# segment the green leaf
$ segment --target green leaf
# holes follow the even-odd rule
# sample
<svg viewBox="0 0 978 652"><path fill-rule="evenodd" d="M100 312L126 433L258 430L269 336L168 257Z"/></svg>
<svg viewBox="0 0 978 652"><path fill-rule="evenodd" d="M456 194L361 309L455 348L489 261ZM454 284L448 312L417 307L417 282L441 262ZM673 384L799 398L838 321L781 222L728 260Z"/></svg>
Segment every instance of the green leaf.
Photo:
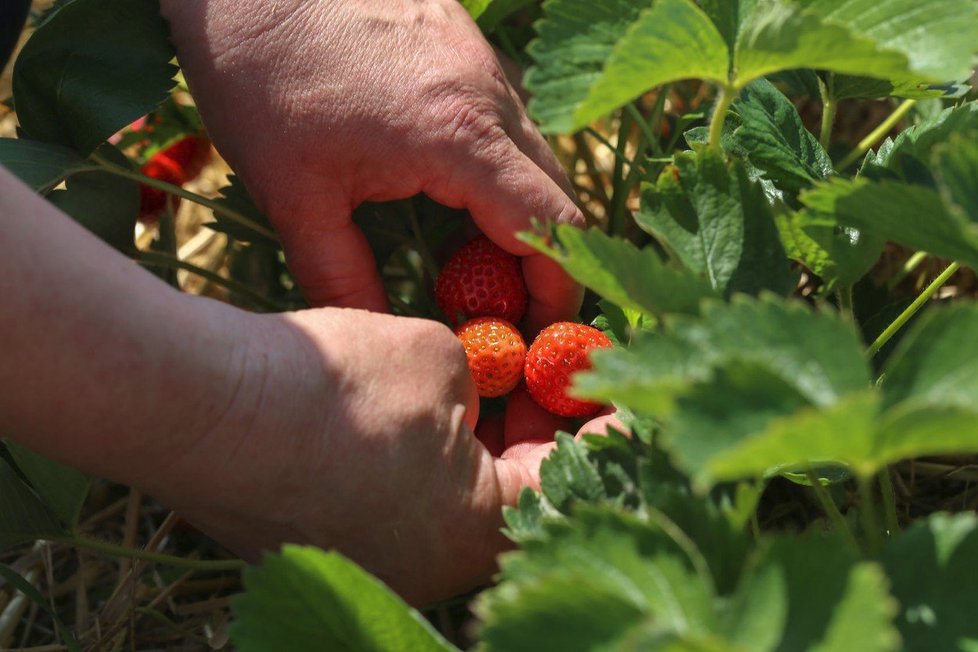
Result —
<svg viewBox="0 0 978 652"><path fill-rule="evenodd" d="M970 223L973 233L978 222L978 145L975 141L978 136L978 129L968 134L955 134L949 142L937 149L933 158L936 170L939 187L949 211L962 222Z"/></svg>
<svg viewBox="0 0 978 652"><path fill-rule="evenodd" d="M4 459L0 456L0 551L42 538L59 536L66 533L65 529L48 510L42 501L32 489L26 485L17 473Z"/></svg>
<svg viewBox="0 0 978 652"><path fill-rule="evenodd" d="M760 651L861 652L894 652L900 649L900 638L892 622L897 606L888 592L886 575L877 563L857 562L852 551L839 539L798 539L780 538L763 548L754 570L745 580L734 597L725 622L732 639L747 649Z"/></svg>
<svg viewBox="0 0 978 652"><path fill-rule="evenodd" d="M492 32L500 22L511 14L531 4L533 0L462 0L462 4L484 32Z"/></svg>
<svg viewBox="0 0 978 652"><path fill-rule="evenodd" d="M67 177L79 171L93 169L97 166L86 161L71 149L57 145L24 139L0 138L0 163L37 192L46 193L63 181Z"/></svg>
<svg viewBox="0 0 978 652"><path fill-rule="evenodd" d="M560 264L576 280L619 306L658 315L675 312L694 313L698 310L700 300L713 294L706 282L688 271L674 268L663 262L656 251L650 247L639 249L624 239L611 237L594 228L584 231L561 224L553 232L551 245L542 236L523 233L520 238Z"/></svg>
<svg viewBox="0 0 978 652"><path fill-rule="evenodd" d="M814 68L853 75L889 80L938 81L961 79L970 75L970 67L978 36L978 7L970 0L941 0L924 4L911 0L805 0L800 4L773 2L759 3L742 28L737 42L734 63L736 74L735 86L742 87L754 79L774 72L796 68Z"/></svg>
<svg viewBox="0 0 978 652"><path fill-rule="evenodd" d="M230 209L246 217L257 225L272 229L267 217L255 204L240 178L233 174L228 177L229 184L218 189L222 196L214 200L220 205ZM206 224L211 229L224 233L241 242L258 243L280 249L280 244L264 235L227 218L218 213L214 213L215 222Z"/></svg>
<svg viewBox="0 0 978 652"><path fill-rule="evenodd" d="M658 85L682 79L697 78L726 81L729 64L728 50L723 38L709 19L691 0L657 0L649 9L647 0L619 0L596 3L585 0L553 0L545 6L546 16L538 25L539 38L528 51L537 63L527 74L526 85L533 95L529 109L532 116L540 122L542 130L549 133L574 131ZM696 51L696 57L688 56L689 51Z"/></svg>
<svg viewBox="0 0 978 652"><path fill-rule="evenodd" d="M714 302L705 302L701 318L677 316L666 319L667 332L637 338L631 348L595 352L592 357L593 371L576 376L576 392L588 397L614 401L648 416L667 416L679 394L697 383L707 381L712 377L712 370L734 360L756 365L782 381L808 403L819 406L831 405L850 392L864 390L869 384L869 372L856 331L852 324L827 311L814 312L799 302L782 300L767 294L759 300L737 296L730 305Z"/></svg>
<svg viewBox="0 0 978 652"><path fill-rule="evenodd" d="M899 52L881 49L879 44L868 38L857 35L844 25L827 23L821 18L803 10L798 4L760 2L741 30L736 46L734 65L736 72L735 86L742 87L756 79L775 72L797 68L816 68L838 72L889 79L908 75L909 63L905 55Z"/></svg>
<svg viewBox="0 0 978 652"><path fill-rule="evenodd" d="M168 96L176 69L169 63L175 54L169 39L168 29L156 2L131 2L127 0L76 0L63 6L36 30L18 56L14 70L13 93L21 126L30 138L71 147L85 157L115 132L153 109Z"/></svg>
<svg viewBox="0 0 978 652"><path fill-rule="evenodd" d="M952 82L940 84L935 84L920 80L896 81L846 75L836 75L833 80L831 88L831 95L835 100L850 99L874 99L886 97L897 97L906 99L955 98L964 95L970 87L964 82Z"/></svg>
<svg viewBox="0 0 978 652"><path fill-rule="evenodd" d="M914 0L802 0L809 11L822 17L828 22L846 26L854 33L868 37L885 49L898 51L907 56L910 70L939 81L969 78L978 39L978 5L972 0L929 0L925 4ZM891 75L894 80L902 75Z"/></svg>
<svg viewBox="0 0 978 652"><path fill-rule="evenodd" d="M978 102L973 101L957 106L948 108L937 115L903 131L894 139L887 139L875 153L869 153L865 163L893 169L901 158L910 156L923 161L929 161L935 147L948 141L953 134L978 130Z"/></svg>
<svg viewBox="0 0 978 652"><path fill-rule="evenodd" d="M902 402L910 402L938 407L956 407L978 411L978 376L975 372L974 360L978 360L978 307L971 302L933 310L925 314L905 337L887 364L883 386L886 406L890 407Z"/></svg>
<svg viewBox="0 0 978 652"><path fill-rule="evenodd" d="M48 200L102 240L128 255L134 248L134 231L140 203L139 185L133 181L103 170L76 172L67 178L65 190L53 190L47 196ZM104 144L97 150L102 157L125 169L132 169L128 159L112 145Z"/></svg>
<svg viewBox="0 0 978 652"><path fill-rule="evenodd" d="M732 134L739 150L745 152L749 162L764 173L764 177L772 181L777 188L793 195L811 186L814 181L824 179L833 174L833 163L818 141L805 127L796 109L786 96L766 80L761 79L752 83L742 91L732 110L740 119L740 124Z"/></svg>
<svg viewBox="0 0 978 652"><path fill-rule="evenodd" d="M978 231L974 223L978 216L965 216L948 208L937 191L924 187L893 181L868 182L864 179L846 180L834 179L802 195L801 201L813 210L813 218L832 217L824 222L829 226L836 223L866 231L916 250L924 250L934 255L957 260L978 270Z"/></svg>
<svg viewBox="0 0 978 652"><path fill-rule="evenodd" d="M29 582L12 568L4 564L0 564L0 577L17 590L29 598L35 605L49 616L54 623L59 635L64 640L64 646L70 652L82 652L70 629L66 627L47 599Z"/></svg>
<svg viewBox="0 0 978 652"><path fill-rule="evenodd" d="M43 501L49 510L67 530L72 530L76 527L80 513L91 483L88 477L75 469L50 460L11 440L5 440L4 444L20 471L28 480L36 493Z"/></svg>
<svg viewBox="0 0 978 652"><path fill-rule="evenodd" d="M542 649L570 652L601 649L629 649L623 644L652 626L661 633L675 632L693 640L709 631L713 620L711 590L694 572L682 552L661 530L632 516L612 511L582 507L570 524L549 525L547 541L528 544L525 550L502 557L502 583L481 595L475 609L483 621L482 638L486 649L510 652L537 652Z"/></svg>
<svg viewBox="0 0 978 652"><path fill-rule="evenodd" d="M788 262L781 244L770 206L760 186L750 181L743 165L735 160L728 166L719 152L709 147L697 153L675 154L675 170L667 167L655 186L645 186L642 197L642 209L636 217L639 226L657 238L688 268L705 277L713 289L728 296L736 292L756 294L766 289L787 295L796 285L788 270Z"/></svg>
<svg viewBox="0 0 978 652"><path fill-rule="evenodd" d="M901 603L897 624L903 637L905 652L959 651L970 652L978 645L978 619L974 618L978 588L978 575L973 571L978 559L978 518L973 514L953 515L937 513L915 523L901 535L889 541L883 552L882 561L891 579L893 596Z"/></svg>
<svg viewBox="0 0 978 652"><path fill-rule="evenodd" d="M729 52L733 53L739 33L747 17L751 15L760 0L701 0L700 5L721 34L728 46Z"/></svg>
<svg viewBox="0 0 978 652"><path fill-rule="evenodd" d="M574 441L573 437L567 433L559 432L556 437L559 446L541 463L540 472L541 490L548 500L560 511L566 511L574 500L593 502L605 497L604 485L597 471L590 463L583 445Z"/></svg>
<svg viewBox="0 0 978 652"><path fill-rule="evenodd" d="M837 285L850 286L867 274L879 259L883 251L884 239L877 234L832 224L825 224L825 220L811 219L807 211L793 212L782 206L776 212L776 221L787 256L803 264L825 282L824 292L831 292Z"/></svg>
<svg viewBox="0 0 978 652"><path fill-rule="evenodd" d="M404 652L444 651L456 649L444 640L418 612L410 608L378 580L338 553L287 544L279 554L265 553L262 566L247 568L244 573L245 593L234 599L233 609L238 621L232 626L232 638L241 652L265 652L269 650L288 650L292 652L319 652L323 650L346 650L358 652Z"/></svg>

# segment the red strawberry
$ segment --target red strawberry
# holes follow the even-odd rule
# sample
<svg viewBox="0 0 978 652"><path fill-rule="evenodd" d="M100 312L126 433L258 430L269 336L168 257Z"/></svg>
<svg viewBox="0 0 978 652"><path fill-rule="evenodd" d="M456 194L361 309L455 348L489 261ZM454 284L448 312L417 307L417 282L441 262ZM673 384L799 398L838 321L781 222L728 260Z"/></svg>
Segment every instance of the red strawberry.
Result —
<svg viewBox="0 0 978 652"><path fill-rule="evenodd" d="M454 326L460 321L459 315L468 318L492 316L517 324L526 312L528 296L519 258L506 252L483 235L461 247L444 266L435 282L435 295L438 306Z"/></svg>
<svg viewBox="0 0 978 652"><path fill-rule="evenodd" d="M139 220L149 224L155 223L166 208L169 195L165 191L145 185L140 185L140 205ZM141 171L146 176L179 186L186 181L180 166L167 157L157 155L152 157L142 166ZM171 197L171 210L175 211L179 203L179 197Z"/></svg>
<svg viewBox="0 0 978 652"><path fill-rule="evenodd" d="M190 181L198 176L210 159L211 151L210 141L205 137L201 136L185 136L159 152L157 156L165 156L177 164L182 170L185 181Z"/></svg>
<svg viewBox="0 0 978 652"><path fill-rule="evenodd" d="M501 319L489 317L470 320L457 329L456 334L463 344L466 353L468 365L480 397L498 397L510 392L519 382L522 376L527 348L520 333L511 323Z"/></svg>
<svg viewBox="0 0 978 652"><path fill-rule="evenodd" d="M613 346L611 342L601 331L587 325L568 322L557 322L542 330L530 347L526 357L525 370L527 388L531 396L540 406L554 414L570 417L587 416L601 409L599 404L569 397L566 392L571 383L571 375L575 372L592 368L587 354L593 349Z"/></svg>

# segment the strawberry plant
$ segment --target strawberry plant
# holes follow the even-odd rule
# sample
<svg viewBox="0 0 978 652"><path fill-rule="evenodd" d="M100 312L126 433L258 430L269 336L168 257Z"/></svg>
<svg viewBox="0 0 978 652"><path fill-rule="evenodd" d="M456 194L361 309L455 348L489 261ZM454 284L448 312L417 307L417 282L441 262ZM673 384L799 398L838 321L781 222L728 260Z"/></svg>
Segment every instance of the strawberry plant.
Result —
<svg viewBox="0 0 978 652"><path fill-rule="evenodd" d="M233 639L240 650L448 650L474 643L484 650L891 651L974 650L978 645L978 520L972 479L978 432L978 100L971 86L978 49L978 3L974 0L577 0L467 0L463 2L493 42L525 67L531 115L567 160L591 228L541 227L520 237L590 290L581 317L600 332L563 402L612 404L625 431L575 440L565 433L541 467L541 491L526 490L504 517L516 549L501 556L497 582L471 598L476 642L445 635L350 560L313 548L289 546L243 572L245 592L234 600ZM106 142L113 134L169 100L174 55L154 3L72 0L47 15L17 59L13 87L22 137L0 139L0 162L97 235L146 265L188 268L173 252L137 250L132 237L142 183L213 210L212 228L228 237L229 273L218 280L236 303L262 311L302 306L267 221L234 178L214 200L136 172L143 161ZM439 254L464 239L457 214L422 197L390 204L362 205L356 217L379 261L394 311L454 321L483 298L517 323L526 303L526 287L487 276L519 264L478 241L439 275ZM0 459L0 549L48 538L122 555L81 535L77 519L90 481L7 441ZM495 453L504 449L498 413L476 430ZM509 401L541 400L531 372Z"/></svg>

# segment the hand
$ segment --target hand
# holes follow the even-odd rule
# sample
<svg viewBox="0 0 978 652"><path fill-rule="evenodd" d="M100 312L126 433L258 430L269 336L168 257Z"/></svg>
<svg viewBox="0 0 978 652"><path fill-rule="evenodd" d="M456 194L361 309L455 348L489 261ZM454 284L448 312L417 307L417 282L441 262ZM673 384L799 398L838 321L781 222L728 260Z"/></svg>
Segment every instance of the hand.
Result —
<svg viewBox="0 0 978 652"><path fill-rule="evenodd" d="M387 316L363 311L334 309L261 316L232 312L242 349L231 402L206 431L179 443L180 454L135 482L208 534L248 560L256 560L261 549L276 549L283 540L339 549L378 576L413 603L452 596L489 580L495 568L495 556L509 544L500 533L502 505L514 504L522 486L535 485L540 457L531 446L520 456L494 460L472 434L480 406L462 348L450 330L436 322Z"/></svg>
<svg viewBox="0 0 978 652"><path fill-rule="evenodd" d="M293 272L313 305L350 306L385 311L388 302L365 238L351 220L351 210L361 202L404 198L423 192L444 205L468 209L482 230L502 247L521 257L531 299L527 320L529 331L572 316L580 306L581 290L553 263L516 239L514 233L529 228L531 217L581 225L584 218L569 197L569 184L557 160L524 111L490 46L457 0L332 0L328 2L211 0L193 3L164 0L161 5L170 22L181 61L213 140L269 216L281 236Z"/></svg>

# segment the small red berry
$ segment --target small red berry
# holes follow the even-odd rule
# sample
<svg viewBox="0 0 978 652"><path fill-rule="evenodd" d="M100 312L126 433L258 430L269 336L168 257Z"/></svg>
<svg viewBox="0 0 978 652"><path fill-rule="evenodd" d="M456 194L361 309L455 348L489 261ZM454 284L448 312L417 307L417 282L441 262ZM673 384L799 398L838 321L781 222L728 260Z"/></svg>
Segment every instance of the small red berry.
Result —
<svg viewBox="0 0 978 652"><path fill-rule="evenodd" d="M613 344L601 331L590 326L569 322L557 322L542 330L528 350L525 365L526 385L531 397L543 408L554 414L569 417L587 416L596 412L601 408L600 404L573 398L567 395L572 373L592 368L587 354L593 349L609 347Z"/></svg>
<svg viewBox="0 0 978 652"><path fill-rule="evenodd" d="M151 224L157 222L167 205L168 195L165 191L145 185L140 185L140 204L139 219L145 223ZM186 181L180 166L168 158L156 155L152 157L142 166L141 171L146 176L179 186ZM174 212L179 202L179 197L171 197L171 208Z"/></svg>
<svg viewBox="0 0 978 652"><path fill-rule="evenodd" d="M468 365L479 394L483 397L497 397L507 394L518 384L522 377L527 349L522 337L517 329L511 323L491 316L468 321L456 330L456 334L462 343L466 353Z"/></svg>
<svg viewBox="0 0 978 652"><path fill-rule="evenodd" d="M486 317L498 317L515 324L521 320L526 310L528 299L527 289L523 277L519 258L505 251L483 235L466 244L455 253L444 266L435 283L436 302L451 324L456 325L465 318Z"/></svg>
<svg viewBox="0 0 978 652"><path fill-rule="evenodd" d="M205 165L209 162L211 154L211 145L209 140L202 136L185 136L162 150L158 155L169 158L181 168L185 181L190 181L199 176Z"/></svg>

